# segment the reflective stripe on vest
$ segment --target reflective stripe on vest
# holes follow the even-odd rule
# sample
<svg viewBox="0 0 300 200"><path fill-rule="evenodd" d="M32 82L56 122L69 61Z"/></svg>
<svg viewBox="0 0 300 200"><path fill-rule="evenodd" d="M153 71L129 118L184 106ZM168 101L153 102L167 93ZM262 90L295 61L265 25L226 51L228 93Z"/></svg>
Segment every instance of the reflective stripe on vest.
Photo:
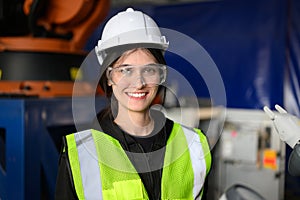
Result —
<svg viewBox="0 0 300 200"><path fill-rule="evenodd" d="M73 134L67 136L68 152L75 188L79 199L148 199L147 194L140 178L118 141L106 134L93 130L87 130ZM194 130L183 127L175 122L172 132L167 142L162 178L161 195L162 199L200 199L205 178L210 168L211 162L211 157L206 137L197 129Z"/></svg>
<svg viewBox="0 0 300 200"><path fill-rule="evenodd" d="M89 199L98 200L102 199L102 189L101 191L102 186L100 176L100 171L98 163L98 158L92 135L90 130L79 132L78 133L69 135L66 137L68 144L68 153L75 187L77 195L79 199Z"/></svg>
<svg viewBox="0 0 300 200"><path fill-rule="evenodd" d="M189 131L184 127L183 126L184 131L188 144L189 148L189 152L192 163L192 165L194 173L194 179L193 196L196 197L199 195L199 191L201 191L201 189L205 180L206 174L206 165L204 157L204 153L202 147L200 140L200 137L197 135L193 133L195 132Z"/></svg>

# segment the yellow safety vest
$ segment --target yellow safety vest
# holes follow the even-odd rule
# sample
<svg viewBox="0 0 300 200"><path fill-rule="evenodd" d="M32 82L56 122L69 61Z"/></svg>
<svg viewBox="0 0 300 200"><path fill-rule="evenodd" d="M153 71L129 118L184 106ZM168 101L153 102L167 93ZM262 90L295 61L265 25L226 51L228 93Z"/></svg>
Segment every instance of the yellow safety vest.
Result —
<svg viewBox="0 0 300 200"><path fill-rule="evenodd" d="M99 199L109 200L113 199L122 200L128 199L140 200L149 199L144 186L137 172L118 141L112 137L104 133L91 129L67 135L66 138L68 148L67 150L74 183L76 192L79 199L90 199L94 200ZM161 189L161 199L201 199L203 192L203 187L205 179L211 167L211 156L209 146L205 135L198 129L190 129L180 125L175 122L172 131L166 145L164 163L162 174Z"/></svg>

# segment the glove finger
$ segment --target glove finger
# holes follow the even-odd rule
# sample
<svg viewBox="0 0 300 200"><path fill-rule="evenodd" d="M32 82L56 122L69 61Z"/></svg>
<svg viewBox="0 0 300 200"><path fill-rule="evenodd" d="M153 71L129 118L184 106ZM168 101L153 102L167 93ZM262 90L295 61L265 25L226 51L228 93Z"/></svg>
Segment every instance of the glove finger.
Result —
<svg viewBox="0 0 300 200"><path fill-rule="evenodd" d="M265 107L263 108L265 112L270 118L272 120L274 120L275 116L275 115L267 106L263 106Z"/></svg>
<svg viewBox="0 0 300 200"><path fill-rule="evenodd" d="M286 113L287 113L287 111L277 104L276 103L275 107L278 112L283 114Z"/></svg>

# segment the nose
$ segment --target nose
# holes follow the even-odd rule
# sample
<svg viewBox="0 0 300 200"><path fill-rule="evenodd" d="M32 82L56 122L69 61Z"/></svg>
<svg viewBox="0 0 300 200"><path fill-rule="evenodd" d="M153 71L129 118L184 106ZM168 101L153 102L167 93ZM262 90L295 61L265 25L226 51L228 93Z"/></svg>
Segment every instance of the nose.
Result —
<svg viewBox="0 0 300 200"><path fill-rule="evenodd" d="M134 87L139 89L145 87L146 83L143 76L141 75L140 75L136 77L136 79L133 84Z"/></svg>

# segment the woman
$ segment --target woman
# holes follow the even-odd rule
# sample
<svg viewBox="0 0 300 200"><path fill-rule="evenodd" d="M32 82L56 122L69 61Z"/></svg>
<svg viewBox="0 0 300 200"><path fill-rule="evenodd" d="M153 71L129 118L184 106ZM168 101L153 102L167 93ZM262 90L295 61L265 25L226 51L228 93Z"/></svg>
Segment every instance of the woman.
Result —
<svg viewBox="0 0 300 200"><path fill-rule="evenodd" d="M150 108L158 98L164 89L163 84L166 78L166 64L163 54L169 44L161 34L155 22L148 16L138 11L128 9L109 19L104 29L96 50L102 73L100 84L106 95L110 99L111 105L106 109L100 112L91 130L88 130L65 136L64 149L61 155L60 165L58 174L56 194L56 199L198 199L202 198L205 179L210 169L211 156L206 138L200 130L185 127L168 119L161 112Z"/></svg>

